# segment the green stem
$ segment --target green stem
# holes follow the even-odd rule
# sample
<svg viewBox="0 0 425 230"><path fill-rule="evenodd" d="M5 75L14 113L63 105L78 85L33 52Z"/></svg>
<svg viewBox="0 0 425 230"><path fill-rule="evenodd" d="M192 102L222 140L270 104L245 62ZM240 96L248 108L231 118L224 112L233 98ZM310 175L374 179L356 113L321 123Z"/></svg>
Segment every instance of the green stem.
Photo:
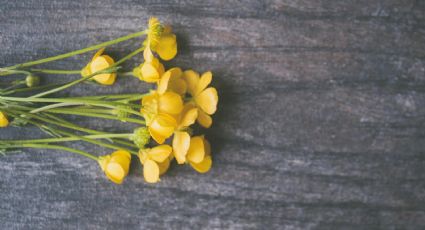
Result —
<svg viewBox="0 0 425 230"><path fill-rule="evenodd" d="M30 148L45 149L49 149L62 150L78 154L94 160L97 161L98 159L98 157L84 151L79 150L72 148L58 145L38 144L20 144L19 145L15 145L3 146L0 147L4 148Z"/></svg>
<svg viewBox="0 0 425 230"><path fill-rule="evenodd" d="M120 118L116 116L103 114L97 113L91 113L76 111L73 109L58 108L56 109L52 109L47 111L48 113L52 113L67 114L83 116L101 118L115 120L119 120L121 121L134 123L138 124L145 125L145 121L139 120L140 119L128 118Z"/></svg>
<svg viewBox="0 0 425 230"><path fill-rule="evenodd" d="M142 35L146 34L147 30L143 30L145 31L141 31L124 36L110 41L105 42L85 48L67 53L51 57L38 60L15 65L3 68L3 69L8 70L36 65L49 62L66 58L76 55L99 49L108 46L122 42Z"/></svg>
<svg viewBox="0 0 425 230"><path fill-rule="evenodd" d="M63 90L77 84L81 82L89 79L101 73L104 73L113 72L115 71L111 71L117 66L122 63L141 52L144 50L144 47L141 47L118 61L109 67L101 71L98 71L86 77L76 80L64 85L65 86L60 87L41 93L31 96L31 98L43 97L44 96Z"/></svg>
<svg viewBox="0 0 425 230"><path fill-rule="evenodd" d="M63 86L52 89L38 94L34 95L28 98L34 98L41 97L57 92L68 88L79 83L89 79L99 74L104 73L110 73L114 72L117 68L114 67L116 66L112 66L108 68L100 71L98 71L85 77L81 78L77 80L72 81L63 85Z"/></svg>
<svg viewBox="0 0 425 230"><path fill-rule="evenodd" d="M50 74L80 74L81 72L81 70L65 70L49 69L39 69L31 68L30 71L32 72L36 72Z"/></svg>
<svg viewBox="0 0 425 230"><path fill-rule="evenodd" d="M40 90L49 88L56 87L63 85L64 84L47 84L49 85L45 85L39 86L26 88L18 89L9 90L9 91L2 93L2 95L7 95L15 93L27 92L29 91Z"/></svg>
<svg viewBox="0 0 425 230"><path fill-rule="evenodd" d="M138 116L143 117L141 113L125 107L131 106L123 102L105 101L89 99L64 98L34 98L30 97L28 98L12 97L8 97L0 96L0 100L8 101L23 102L41 102L60 103L56 104L49 105L35 109L30 113L35 113L49 109L59 107L73 105L89 105L103 107L124 111ZM143 97L142 95L137 97Z"/></svg>
<svg viewBox="0 0 425 230"><path fill-rule="evenodd" d="M41 121L51 124L70 129L83 132L90 134L108 134L108 133L90 129L79 126L62 119L51 114L46 114L46 116L50 118L50 119L42 117L42 116L29 113L21 111L19 111L19 112L27 117ZM8 115L12 116L16 118L24 119L26 121L39 127L43 126L43 125L37 122L27 119L23 118L17 114L16 113L16 112L10 110L4 109L8 114ZM137 148L134 144L123 140L118 140L114 139L111 141L130 147Z"/></svg>
<svg viewBox="0 0 425 230"><path fill-rule="evenodd" d="M61 137L59 138L49 138L39 139L19 140L0 140L0 144L10 144L10 143L14 144L35 143L49 143L58 142L77 141L81 139L78 137ZM97 139L118 138L127 138L134 134L130 133L124 133L122 134L104 134L90 135L82 136L83 138L92 139Z"/></svg>

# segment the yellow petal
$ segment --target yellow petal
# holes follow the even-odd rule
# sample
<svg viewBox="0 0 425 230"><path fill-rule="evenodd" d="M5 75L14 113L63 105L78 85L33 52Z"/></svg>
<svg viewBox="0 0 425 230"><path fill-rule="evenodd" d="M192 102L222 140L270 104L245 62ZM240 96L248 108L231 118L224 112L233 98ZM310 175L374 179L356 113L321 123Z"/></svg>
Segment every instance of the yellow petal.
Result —
<svg viewBox="0 0 425 230"><path fill-rule="evenodd" d="M157 162L162 162L168 158L172 152L172 150L171 146L167 145L160 145L150 149L147 154L149 158Z"/></svg>
<svg viewBox="0 0 425 230"><path fill-rule="evenodd" d="M183 95L185 94L187 90L187 86L185 81L183 79L179 78L171 82L170 86L169 87L170 90L177 93L178 94Z"/></svg>
<svg viewBox="0 0 425 230"><path fill-rule="evenodd" d="M201 110L198 110L197 122L202 126L206 128L209 128L212 124L212 120L211 116L210 116Z"/></svg>
<svg viewBox="0 0 425 230"><path fill-rule="evenodd" d="M182 111L183 107L183 103L182 99L180 95L173 92L165 92L164 94L160 95L158 104L158 108L159 112L162 112L170 114L178 114Z"/></svg>
<svg viewBox="0 0 425 230"><path fill-rule="evenodd" d="M86 77L90 75L91 73L92 75L90 68L90 66L91 62L87 64L81 71L81 75L82 77Z"/></svg>
<svg viewBox="0 0 425 230"><path fill-rule="evenodd" d="M155 48L155 50L161 58L162 59L167 61L170 60L176 56L177 52L177 47L176 36L173 34L168 34L170 35L161 36L161 37L158 44Z"/></svg>
<svg viewBox="0 0 425 230"><path fill-rule="evenodd" d="M170 159L168 158L162 162L158 163L157 163L159 167L160 175L163 175L168 169L170 165Z"/></svg>
<svg viewBox="0 0 425 230"><path fill-rule="evenodd" d="M146 63L147 62L152 62L154 57L152 52L149 46L147 47L146 47L143 53L143 55Z"/></svg>
<svg viewBox="0 0 425 230"><path fill-rule="evenodd" d="M211 146L209 142L209 141L204 138L203 141L204 139L205 153L207 155L211 155Z"/></svg>
<svg viewBox="0 0 425 230"><path fill-rule="evenodd" d="M187 127L188 127L194 123L198 116L198 109L191 104L186 104L182 112L182 114L179 126L180 128Z"/></svg>
<svg viewBox="0 0 425 230"><path fill-rule="evenodd" d="M196 95L200 93L211 83L212 79L212 74L210 71L203 73L197 85L196 90Z"/></svg>
<svg viewBox="0 0 425 230"><path fill-rule="evenodd" d="M102 48L98 50L95 54L92 59L93 60L98 57L102 55L105 49L106 48Z"/></svg>
<svg viewBox="0 0 425 230"><path fill-rule="evenodd" d="M131 158L131 154L128 152L124 150L118 150L111 154L110 164L112 162L119 164L122 168L124 170L125 176L128 174L130 165Z"/></svg>
<svg viewBox="0 0 425 230"><path fill-rule="evenodd" d="M203 137L199 136L197 136L191 138L190 145L187 155L187 159L191 162L195 163L199 163L204 160L205 154L205 149Z"/></svg>
<svg viewBox="0 0 425 230"><path fill-rule="evenodd" d="M142 165L146 162L147 159L148 161L148 157L147 152L151 149L147 148L144 148L146 149L140 149L138 153L138 156L140 161Z"/></svg>
<svg viewBox="0 0 425 230"><path fill-rule="evenodd" d="M218 98L217 91L215 88L211 87L203 91L198 95L195 98L196 103L198 104L203 111L210 115L215 113L217 108Z"/></svg>
<svg viewBox="0 0 425 230"><path fill-rule="evenodd" d="M7 127L9 123L9 122L6 116L3 112L0 112L0 127Z"/></svg>
<svg viewBox="0 0 425 230"><path fill-rule="evenodd" d="M155 183L159 181L159 177L160 171L158 164L152 160L149 160L148 158L143 166L144 167L143 172L144 178L146 182L151 183Z"/></svg>
<svg viewBox="0 0 425 230"><path fill-rule="evenodd" d="M186 161L186 155L190 146L190 135L186 132L181 132L179 131L174 133L174 136L172 144L173 146L173 152L178 164L184 164Z"/></svg>
<svg viewBox="0 0 425 230"><path fill-rule="evenodd" d="M110 67L111 64L109 64L111 58L110 57L106 55L102 55L95 58L93 60L90 64L90 71L88 72L94 73L105 69L109 67ZM93 77L94 80L101 84L110 85L114 83L116 76L116 74L104 73L106 74L99 74Z"/></svg>
<svg viewBox="0 0 425 230"><path fill-rule="evenodd" d="M90 64L90 68L92 73L94 73L98 71L100 71L109 67L110 65L106 59L102 56L100 56L95 58L94 58L92 62Z"/></svg>
<svg viewBox="0 0 425 230"><path fill-rule="evenodd" d="M157 69L160 76L162 76L164 74L165 70L165 69L162 63L159 63Z"/></svg>
<svg viewBox="0 0 425 230"><path fill-rule="evenodd" d="M106 156L101 156L98 158L98 162L103 172L104 171L106 170L106 167L108 163L110 160L111 156L109 155L104 155Z"/></svg>
<svg viewBox="0 0 425 230"><path fill-rule="evenodd" d="M158 88L158 93L161 94L165 93L174 83L175 82L179 80L182 74L182 72L180 68L176 67L171 69L170 69L163 74L159 83ZM183 94L182 93L174 91L179 94ZM175 91L172 89L171 89L171 90Z"/></svg>
<svg viewBox="0 0 425 230"><path fill-rule="evenodd" d="M158 84L158 86L157 90L159 94L162 94L166 92L167 91L169 82L171 77L171 73L167 71L167 72L164 73L161 78Z"/></svg>
<svg viewBox="0 0 425 230"><path fill-rule="evenodd" d="M159 72L158 71L151 63L147 62L145 62L142 67L141 69L141 73L143 77L143 80L147 82L152 83L157 82L160 78Z"/></svg>
<svg viewBox="0 0 425 230"><path fill-rule="evenodd" d="M190 164L197 172L201 173L205 173L209 171L212 165L212 160L211 156L206 156L200 163L196 163L190 162Z"/></svg>
<svg viewBox="0 0 425 230"><path fill-rule="evenodd" d="M194 96L197 85L199 81L199 74L196 72L192 70L185 70L183 74L183 78L185 81L187 85L187 89L192 96Z"/></svg>
<svg viewBox="0 0 425 230"><path fill-rule="evenodd" d="M165 140L166 139L172 135L174 131L176 126L176 122L174 118L167 114L158 114L152 121L148 129L150 134L155 141L160 144L162 144Z"/></svg>
<svg viewBox="0 0 425 230"><path fill-rule="evenodd" d="M126 175L124 170L121 165L115 162L111 162L107 164L105 171L106 176L113 182L117 184L121 184L123 181Z"/></svg>

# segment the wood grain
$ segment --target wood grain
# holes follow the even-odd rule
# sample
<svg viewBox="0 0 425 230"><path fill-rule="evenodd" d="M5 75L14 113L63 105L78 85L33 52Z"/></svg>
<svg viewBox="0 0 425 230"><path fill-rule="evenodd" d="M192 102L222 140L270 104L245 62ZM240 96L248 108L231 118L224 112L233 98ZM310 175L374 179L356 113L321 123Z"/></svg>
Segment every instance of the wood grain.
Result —
<svg viewBox="0 0 425 230"><path fill-rule="evenodd" d="M214 84L219 90L220 98L219 112L214 116L214 126L206 132L213 145L214 166L208 174L198 175L188 167L173 166L160 183L151 186L143 182L140 164L134 160L130 176L122 186L115 186L104 178L98 166L91 161L62 152L32 151L0 158L0 229L346 229L425 229L425 2L416 0L360 1L302 0L232 1L115 1L111 0L77 1L12 1L0 0L0 67L61 53L111 39L143 28L149 16L156 15L162 20L171 23L178 36L179 54L175 60L166 63L166 67L179 66L200 71L213 70ZM94 88L90 85L82 85L66 92L75 95L98 93L140 92L150 88L134 79L120 79L114 87ZM131 128L128 124L114 123L76 118L75 122L95 128L117 131ZM29 138L42 135L34 128L0 130L0 138ZM81 68L92 54L87 54L45 67ZM140 41L132 41L112 48L109 52L118 57L136 48ZM107 150L76 142L74 146L103 155ZM66 76L52 76L48 81L66 81ZM131 68L142 60L139 56L126 66Z"/></svg>

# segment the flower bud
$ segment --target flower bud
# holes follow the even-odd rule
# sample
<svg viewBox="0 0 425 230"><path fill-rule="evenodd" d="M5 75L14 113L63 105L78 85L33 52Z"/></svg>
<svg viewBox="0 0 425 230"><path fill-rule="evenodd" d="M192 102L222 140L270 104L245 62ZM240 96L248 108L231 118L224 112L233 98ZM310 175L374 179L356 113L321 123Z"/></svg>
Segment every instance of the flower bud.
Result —
<svg viewBox="0 0 425 230"><path fill-rule="evenodd" d="M131 138L134 143L140 148L144 148L145 145L148 144L148 143L150 139L150 135L148 129L145 127L141 127L136 129L135 129L133 134L132 138Z"/></svg>
<svg viewBox="0 0 425 230"><path fill-rule="evenodd" d="M26 86L32 88L30 87L38 86L40 82L40 78L37 76L31 74L27 76L25 80Z"/></svg>

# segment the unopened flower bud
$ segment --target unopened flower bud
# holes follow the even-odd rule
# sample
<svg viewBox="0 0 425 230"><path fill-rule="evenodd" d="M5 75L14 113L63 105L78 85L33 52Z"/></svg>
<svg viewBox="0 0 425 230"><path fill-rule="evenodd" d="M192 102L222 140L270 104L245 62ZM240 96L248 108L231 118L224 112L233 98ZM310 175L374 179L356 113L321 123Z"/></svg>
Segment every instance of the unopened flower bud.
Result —
<svg viewBox="0 0 425 230"><path fill-rule="evenodd" d="M135 128L133 135L131 139L139 148L144 148L145 145L148 144L148 143L150 139L150 135L148 129L145 127L141 127L136 129Z"/></svg>
<svg viewBox="0 0 425 230"><path fill-rule="evenodd" d="M32 75L31 74L27 76L25 80L26 86L32 88L30 87L38 86L40 82L40 78L38 76Z"/></svg>

